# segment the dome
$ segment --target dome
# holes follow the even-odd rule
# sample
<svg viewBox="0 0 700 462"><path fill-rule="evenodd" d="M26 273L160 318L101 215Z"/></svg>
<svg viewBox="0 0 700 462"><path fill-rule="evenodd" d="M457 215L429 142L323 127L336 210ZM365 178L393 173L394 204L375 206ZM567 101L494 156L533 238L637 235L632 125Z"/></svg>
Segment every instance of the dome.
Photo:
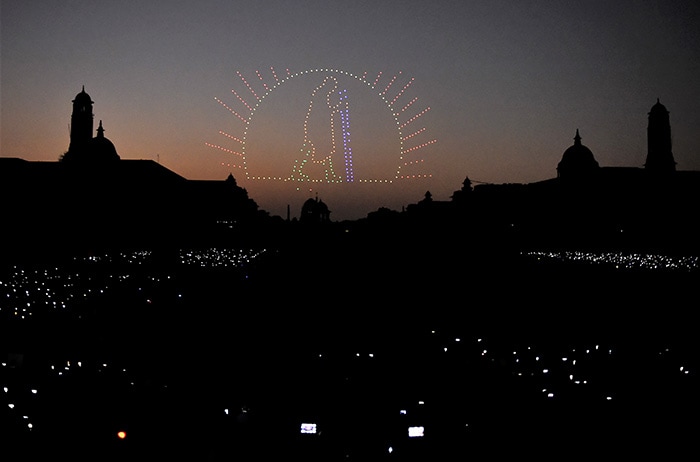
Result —
<svg viewBox="0 0 700 462"><path fill-rule="evenodd" d="M86 93L83 86L81 92L77 94L74 100L73 101L74 104L79 105L89 105L93 104L93 101L92 101L90 96Z"/></svg>
<svg viewBox="0 0 700 462"><path fill-rule="evenodd" d="M599 165L590 149L581 143L581 138L577 129L574 139L574 144L565 150L557 168L559 175L572 176L576 176L593 170L599 167Z"/></svg>
<svg viewBox="0 0 700 462"><path fill-rule="evenodd" d="M119 160L120 158L113 143L109 139L102 137L98 137L91 139L85 150L89 153L89 157L86 160L99 162L100 161Z"/></svg>
<svg viewBox="0 0 700 462"><path fill-rule="evenodd" d="M113 143L108 138L104 137L104 130L101 120L97 132L97 136L86 141L76 148L70 150L65 154L63 159L66 161L88 164L95 164L117 160L121 160Z"/></svg>
<svg viewBox="0 0 700 462"><path fill-rule="evenodd" d="M659 98L657 98L657 102L653 105L649 113L649 115L662 114L668 114L669 111L668 111L664 105L660 103Z"/></svg>
<svg viewBox="0 0 700 462"><path fill-rule="evenodd" d="M329 221L330 212L327 205L322 201L317 198L309 198L304 203L302 207L300 219L303 221L312 222L325 222Z"/></svg>
<svg viewBox="0 0 700 462"><path fill-rule="evenodd" d="M102 126L102 121L100 121L97 131L97 136L89 141L86 149L89 154L91 160L96 161L100 161L119 160L120 158L113 143L108 138L104 137L104 129Z"/></svg>

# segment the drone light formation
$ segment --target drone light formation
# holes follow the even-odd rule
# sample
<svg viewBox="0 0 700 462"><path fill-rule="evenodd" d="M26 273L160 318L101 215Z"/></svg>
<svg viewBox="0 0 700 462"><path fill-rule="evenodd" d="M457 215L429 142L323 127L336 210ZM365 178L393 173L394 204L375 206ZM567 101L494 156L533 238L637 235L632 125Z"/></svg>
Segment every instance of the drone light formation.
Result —
<svg viewBox="0 0 700 462"><path fill-rule="evenodd" d="M339 69L310 69L294 73L287 69L280 75L271 66L268 74L255 70L257 81L255 85L238 70L236 74L249 93L247 97L232 89L235 98L230 105L217 97L213 98L242 124L242 134L236 137L220 129L219 135L226 139L221 143L204 143L209 147L220 151L232 157L231 162L221 162L224 166L242 169L247 180L266 180L302 183L392 183L398 180L425 178L433 177L430 173L425 171L425 158L418 156L435 143L437 139L426 139L426 128L422 127L405 135L403 131L429 112L429 106L417 112L408 111L418 102L418 96L405 103L402 102L415 79L411 78L399 84L403 75L400 71L387 80L380 70L372 80L368 79L368 71L358 75ZM312 92L303 125L304 137L298 156L284 173L276 175L262 175L248 162L259 157L260 152L249 152L246 141L255 116L264 101L277 89L293 79L304 78L313 78L317 75L324 77ZM351 101L355 101L354 95L346 88L340 88L342 76L350 77L364 84L370 92L378 97L385 108L395 127L398 140L398 150L395 154L395 170L378 177L356 176L356 160L351 143L350 119ZM310 118L313 111L328 110L328 117L324 123L325 136L330 138L330 147L321 152L310 131ZM325 101L325 108L313 106L317 98ZM336 171L335 161L341 167L342 171ZM406 146L408 139L413 139L414 144ZM392 88L400 86L400 90L392 93ZM398 104L404 104L400 109L396 109ZM236 143L232 148L229 143Z"/></svg>

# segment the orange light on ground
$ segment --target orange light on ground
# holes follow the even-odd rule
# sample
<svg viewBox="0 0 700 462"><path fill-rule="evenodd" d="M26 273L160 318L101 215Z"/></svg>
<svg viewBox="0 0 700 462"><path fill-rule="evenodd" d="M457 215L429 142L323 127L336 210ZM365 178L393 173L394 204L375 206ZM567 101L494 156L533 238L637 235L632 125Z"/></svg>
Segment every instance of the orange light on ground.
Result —
<svg viewBox="0 0 700 462"><path fill-rule="evenodd" d="M120 431L118 432L117 433L117 437L122 440L126 438L126 432L124 431Z"/></svg>

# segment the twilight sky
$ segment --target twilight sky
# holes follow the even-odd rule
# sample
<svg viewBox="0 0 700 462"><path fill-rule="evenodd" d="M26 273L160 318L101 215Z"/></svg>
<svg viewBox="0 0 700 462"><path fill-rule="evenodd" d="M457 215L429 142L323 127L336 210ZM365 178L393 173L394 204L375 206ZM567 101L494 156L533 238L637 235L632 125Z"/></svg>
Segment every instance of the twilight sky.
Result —
<svg viewBox="0 0 700 462"><path fill-rule="evenodd" d="M357 219L382 206L398 210L431 192L435 200L448 200L468 176L474 183L529 183L555 177L557 164L579 128L583 144L590 148L601 166L642 166L646 157L647 113L658 97L670 112L674 156L679 170L700 170L700 3L696 1L561 1L334 0L64 1L2 0L0 4L1 156L55 162L68 149L71 102L83 86L94 102L95 129L100 120L122 159L151 159L189 179L224 179L230 172L264 211L285 217L287 203L296 217L305 199L317 196L329 205L332 220Z"/></svg>

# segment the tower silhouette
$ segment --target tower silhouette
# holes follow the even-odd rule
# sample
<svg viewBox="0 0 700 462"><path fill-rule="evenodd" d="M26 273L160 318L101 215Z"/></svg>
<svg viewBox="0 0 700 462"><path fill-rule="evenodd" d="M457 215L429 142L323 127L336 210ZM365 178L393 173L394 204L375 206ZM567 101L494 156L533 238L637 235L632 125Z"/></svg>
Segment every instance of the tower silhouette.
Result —
<svg viewBox="0 0 700 462"><path fill-rule="evenodd" d="M663 104L662 105L657 97L657 101L648 114L648 126L647 130L648 142L648 151L645 165L644 166L646 170L656 173L675 171L676 165L672 152L672 145L669 112Z"/></svg>
<svg viewBox="0 0 700 462"><path fill-rule="evenodd" d="M61 160L73 163L78 162L82 164L88 162L92 164L115 160L119 160L120 158L113 143L104 136L104 130L101 119L97 131L97 135L93 138L93 124L94 120L93 107L94 103L86 92L83 85L81 92L77 94L73 102L73 108L71 116L71 126L69 148Z"/></svg>
<svg viewBox="0 0 700 462"><path fill-rule="evenodd" d="M76 152L82 150L87 143L93 138L93 118L94 120L93 107L94 103L86 92L83 85L81 92L77 94L73 102L73 109L71 117L70 139L69 152Z"/></svg>

